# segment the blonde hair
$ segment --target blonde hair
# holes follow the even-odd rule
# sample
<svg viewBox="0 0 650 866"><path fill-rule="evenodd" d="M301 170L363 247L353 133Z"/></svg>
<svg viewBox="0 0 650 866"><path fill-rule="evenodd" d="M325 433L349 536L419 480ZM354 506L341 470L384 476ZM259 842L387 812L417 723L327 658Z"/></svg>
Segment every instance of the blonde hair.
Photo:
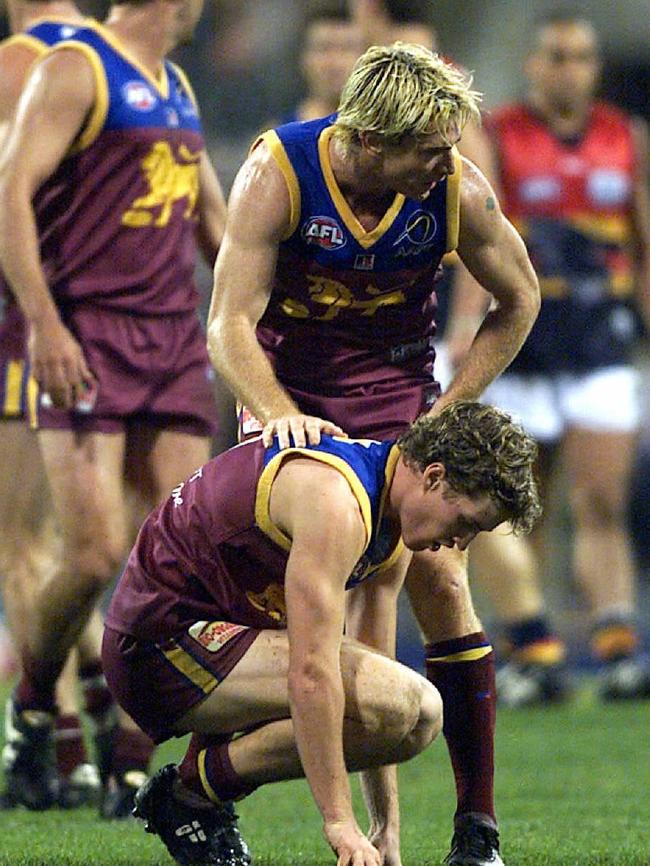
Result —
<svg viewBox="0 0 650 866"><path fill-rule="evenodd" d="M395 143L405 137L423 135L438 132L446 142L453 125L458 125L460 130L470 119L480 120L479 103L482 95L471 89L472 79L434 53L421 46L399 42L387 46L371 46L358 60L342 91L335 128L335 136L346 152L357 141L361 132L374 132Z"/></svg>

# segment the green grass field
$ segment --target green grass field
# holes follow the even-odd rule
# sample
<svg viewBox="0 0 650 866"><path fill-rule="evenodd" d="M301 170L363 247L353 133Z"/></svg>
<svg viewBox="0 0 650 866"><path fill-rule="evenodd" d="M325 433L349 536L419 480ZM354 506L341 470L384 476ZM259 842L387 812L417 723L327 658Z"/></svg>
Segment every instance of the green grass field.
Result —
<svg viewBox="0 0 650 866"><path fill-rule="evenodd" d="M648 866L650 862L650 704L632 703L622 706L600 706L585 689L574 704L566 707L532 711L501 711L499 720L497 798L505 866ZM172 862L157 838L148 836L136 822L102 823L92 811L33 813L17 810L0 814L0 866L171 866ZM335 861L321 838L319 819L304 781L263 788L240 804L241 826L258 866L332 865ZM402 813L402 857L404 866L438 865L448 850L454 801L451 774L444 742L440 739L424 754L400 770ZM179 758L181 748L178 742L161 747L156 756L157 765ZM359 800L358 816L364 814Z"/></svg>

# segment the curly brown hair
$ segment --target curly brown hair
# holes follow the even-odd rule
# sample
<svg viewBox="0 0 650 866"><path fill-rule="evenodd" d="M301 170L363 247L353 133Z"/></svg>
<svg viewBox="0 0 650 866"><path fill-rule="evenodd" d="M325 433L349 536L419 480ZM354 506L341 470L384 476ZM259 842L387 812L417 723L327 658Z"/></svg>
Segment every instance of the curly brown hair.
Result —
<svg viewBox="0 0 650 866"><path fill-rule="evenodd" d="M516 534L524 534L530 531L541 513L539 494L533 471L538 451L536 442L506 413L493 407L470 401L457 401L451 403L435 416L422 416L399 438L398 443L405 462L422 470L432 463L441 463L445 466L447 479L451 488L458 493L473 497L487 494L505 511Z"/></svg>

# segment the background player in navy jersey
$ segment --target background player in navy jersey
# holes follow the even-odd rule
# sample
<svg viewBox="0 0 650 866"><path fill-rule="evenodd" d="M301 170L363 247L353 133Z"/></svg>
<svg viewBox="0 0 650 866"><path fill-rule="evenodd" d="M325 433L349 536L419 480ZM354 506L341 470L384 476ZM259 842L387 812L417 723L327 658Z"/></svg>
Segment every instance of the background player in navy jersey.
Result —
<svg viewBox="0 0 650 866"><path fill-rule="evenodd" d="M573 571L590 613L592 654L602 665L601 695L606 698L650 697L650 668L642 656L636 605L634 567L626 518L630 474L640 418L638 375L629 357L637 335L636 307L650 323L650 216L647 187L647 137L641 123L595 98L601 64L597 34L589 20L561 14L543 18L537 25L525 68L529 84L526 101L494 111L488 122L499 167L505 211L520 229L540 279L543 308L525 345L508 370L488 391L485 398L516 414L541 443L540 474L547 489L558 461L564 468L573 522ZM500 695L511 705L555 699L566 691L561 669L562 647L551 636L538 574L548 562L541 537L535 545L510 537L496 537L473 547L473 559L491 591L515 652L512 661L499 676ZM471 297L464 310L473 313Z"/></svg>
<svg viewBox="0 0 650 866"><path fill-rule="evenodd" d="M324 438L315 446L283 450L276 442L267 450L261 437L233 448L201 468L145 521L107 613L104 654L107 679L122 706L158 741L190 732L194 734L182 764L161 769L136 796L136 811L184 866L212 863L247 864L250 857L237 832L231 802L269 782L306 775L323 820L324 834L342 866L401 866L396 771L392 765L422 751L441 728L440 695L424 678L391 660L395 650L396 601L410 556L407 549L466 548L474 536L510 518L516 531L528 531L540 511L532 471L537 446L508 416L490 407L461 401L413 424L397 442ZM370 836L362 834L352 808L347 770L363 770L362 786L370 817Z"/></svg>
<svg viewBox="0 0 650 866"><path fill-rule="evenodd" d="M204 337L196 316L198 298L193 280L197 243L212 263L223 231L224 205L219 186L206 154L195 99L182 71L163 60L165 53L190 36L202 9L199 0L149 0L114 4L105 27L93 23L74 33L65 48L56 48L34 67L8 141L1 179L0 262L29 324L31 369L40 389L37 404L40 447L63 538L64 563L40 594L22 654L23 674L13 699L13 718L26 734L18 745L23 766L36 756L46 764L56 679L98 596L113 577L127 549L128 533L123 483L125 449L133 454L140 488L152 504L208 457L215 416ZM128 811L135 780L132 770L145 768L152 747L148 738L133 729L116 742L103 808L109 816ZM29 727L36 710L43 724ZM39 771L33 783L47 776Z"/></svg>
<svg viewBox="0 0 650 866"><path fill-rule="evenodd" d="M211 357L238 398L264 424L267 441L277 432L281 445L317 441L321 431L377 438L396 436L423 411L437 411L454 398L475 398L512 359L530 329L539 306L538 287L521 239L501 213L496 199L483 175L454 149L466 120L478 116L477 98L460 72L422 47L398 45L370 48L359 60L344 89L337 118L289 125L265 134L254 147L233 187L224 243L217 262L209 334ZM427 641L427 674L443 695L446 734L458 787L456 833L449 862L455 864L500 863L493 800L494 669L492 652L473 609L467 584L465 556L457 551L417 553L407 580L411 601ZM435 316L434 278L443 254L456 248L467 268L498 301L443 398L433 375Z"/></svg>

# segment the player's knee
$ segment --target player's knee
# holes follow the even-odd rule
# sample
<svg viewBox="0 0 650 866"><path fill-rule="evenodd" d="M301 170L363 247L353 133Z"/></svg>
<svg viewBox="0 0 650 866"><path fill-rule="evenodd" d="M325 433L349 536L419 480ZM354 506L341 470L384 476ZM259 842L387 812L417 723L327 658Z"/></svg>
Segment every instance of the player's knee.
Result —
<svg viewBox="0 0 650 866"><path fill-rule="evenodd" d="M437 689L423 677L418 677L418 698L416 718L414 723L400 744L398 760L408 760L427 748L438 735L442 729L443 717L442 699Z"/></svg>
<svg viewBox="0 0 650 866"><path fill-rule="evenodd" d="M572 505L576 521L584 526L590 526L602 529L624 524L626 516L626 507L627 499L625 490L621 487L617 489L599 490L575 489L572 498Z"/></svg>
<svg viewBox="0 0 650 866"><path fill-rule="evenodd" d="M116 576L123 562L126 552L125 539L118 533L112 534L108 533L102 537L98 532L98 537L81 541L69 546L66 552L66 558L68 569L88 591L102 592Z"/></svg>

